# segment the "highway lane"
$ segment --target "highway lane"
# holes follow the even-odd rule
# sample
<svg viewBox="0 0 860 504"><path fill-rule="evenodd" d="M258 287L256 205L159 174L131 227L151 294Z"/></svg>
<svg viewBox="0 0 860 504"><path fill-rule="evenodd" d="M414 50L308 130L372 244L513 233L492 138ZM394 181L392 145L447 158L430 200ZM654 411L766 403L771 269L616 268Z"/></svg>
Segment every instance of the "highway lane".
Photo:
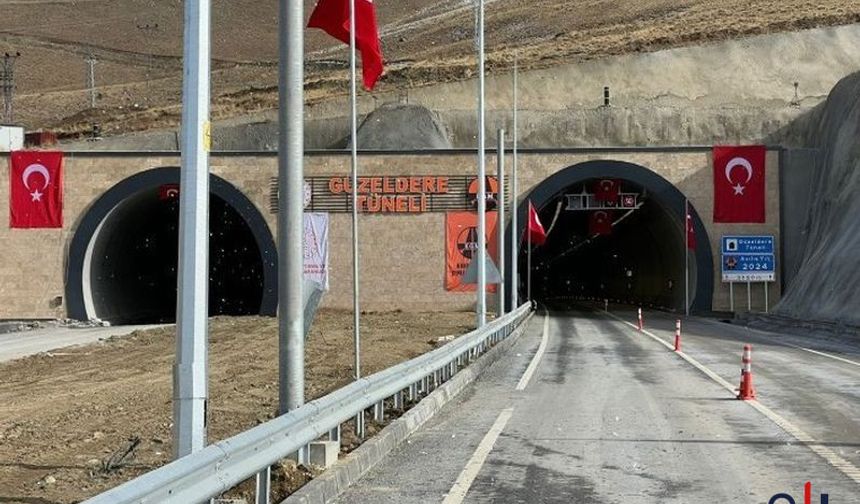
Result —
<svg viewBox="0 0 860 504"><path fill-rule="evenodd" d="M857 347L820 340L812 334L807 338L768 332L693 317L682 321L682 350L731 383L739 385L741 352L745 343L753 344L753 372L758 401L772 409L820 442L830 447L855 466L860 467L860 352ZM645 311L645 329L667 342L673 342L676 316L666 313ZM614 310L614 314L633 321L636 316L634 310Z"/></svg>
<svg viewBox="0 0 860 504"><path fill-rule="evenodd" d="M801 503L803 482L812 481L816 492L828 491L832 503L856 501L860 486L746 402L736 401L726 389L657 342L600 313L579 312L553 315L548 320L546 350L525 390L515 390L541 342L542 324L537 316L512 352L488 371L472 388L338 500L342 503L420 503L429 502L570 503L766 503L775 493L793 493ZM704 352L701 357L734 383L739 368L740 352L732 351L722 358L723 348L733 349L738 342L727 339L716 345L712 361ZM833 416L847 422L845 435L850 437L853 427L841 407L808 395L802 409L817 410L818 418ZM839 436L820 440L837 443L840 450L860 450L860 436L851 441ZM786 388L803 387L807 378L787 378ZM690 322L689 331L714 329L706 322ZM654 328L672 320L654 315ZM773 386L764 379L758 384L762 391ZM851 390L841 392L843 401L851 401ZM693 355L698 343L689 338Z"/></svg>

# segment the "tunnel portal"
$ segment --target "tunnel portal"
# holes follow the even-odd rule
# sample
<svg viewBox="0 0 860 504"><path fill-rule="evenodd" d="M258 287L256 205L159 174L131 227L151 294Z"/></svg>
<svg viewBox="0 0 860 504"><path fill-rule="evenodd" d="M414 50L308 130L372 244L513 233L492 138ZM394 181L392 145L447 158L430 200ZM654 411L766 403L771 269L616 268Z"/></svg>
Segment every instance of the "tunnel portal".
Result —
<svg viewBox="0 0 860 504"><path fill-rule="evenodd" d="M655 173L641 166L615 161L593 161L566 168L537 185L529 195L548 234L547 242L541 246L534 246L531 259L531 293L534 300L553 308L563 309L582 298L608 299L623 303L652 306L683 311L685 304L685 271L689 268L690 305L693 310L709 310L712 295L713 269L708 237L694 208L690 207L694 249L688 249L684 223L686 198L676 187ZM528 268L527 243L522 243L518 263L519 280L518 291L523 300L528 294ZM596 199L597 184L607 180L614 184L617 196L606 201ZM519 206L518 236L522 236L527 209L527 202Z"/></svg>
<svg viewBox="0 0 860 504"><path fill-rule="evenodd" d="M177 273L179 234L179 173L177 169L160 169L142 173L122 182L109 191L88 211L75 236L70 251L68 294L70 317L80 319L98 318L115 324L166 323L175 321L177 294ZM252 203L230 184L214 176L210 178L209 289L209 315L229 315L274 314L276 302L276 254L273 240L263 219Z"/></svg>

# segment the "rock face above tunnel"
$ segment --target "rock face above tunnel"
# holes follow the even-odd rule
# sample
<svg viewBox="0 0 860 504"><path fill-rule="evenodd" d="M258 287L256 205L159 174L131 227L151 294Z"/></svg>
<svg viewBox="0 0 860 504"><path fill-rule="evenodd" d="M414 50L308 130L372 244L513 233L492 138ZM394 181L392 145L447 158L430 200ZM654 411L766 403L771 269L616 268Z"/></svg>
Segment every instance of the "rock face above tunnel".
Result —
<svg viewBox="0 0 860 504"><path fill-rule="evenodd" d="M824 105L804 120L806 126L805 141L807 146L817 149L819 162L813 180L811 204L804 228L806 240L800 268L777 308L781 314L799 318L841 322L854 325L860 325L860 259L860 181L860 73L855 73L841 80L832 91Z"/></svg>
<svg viewBox="0 0 860 504"><path fill-rule="evenodd" d="M358 144L361 149L374 150L448 149L452 147L447 130L444 125L434 113L423 106L394 103L387 103L367 115L358 130Z"/></svg>

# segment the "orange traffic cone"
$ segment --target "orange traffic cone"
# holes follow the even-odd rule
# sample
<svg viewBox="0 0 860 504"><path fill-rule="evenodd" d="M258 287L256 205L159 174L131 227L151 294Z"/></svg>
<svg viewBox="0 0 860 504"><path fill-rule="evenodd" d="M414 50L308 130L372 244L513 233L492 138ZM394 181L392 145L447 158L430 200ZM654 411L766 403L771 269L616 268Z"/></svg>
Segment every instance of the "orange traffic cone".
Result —
<svg viewBox="0 0 860 504"><path fill-rule="evenodd" d="M744 348L742 360L742 364L743 364L738 399L741 400L754 400L756 397L755 390L753 386L753 377L751 369L751 345L747 344Z"/></svg>
<svg viewBox="0 0 860 504"><path fill-rule="evenodd" d="M681 352L681 320L676 320L675 336L674 347L675 352Z"/></svg>

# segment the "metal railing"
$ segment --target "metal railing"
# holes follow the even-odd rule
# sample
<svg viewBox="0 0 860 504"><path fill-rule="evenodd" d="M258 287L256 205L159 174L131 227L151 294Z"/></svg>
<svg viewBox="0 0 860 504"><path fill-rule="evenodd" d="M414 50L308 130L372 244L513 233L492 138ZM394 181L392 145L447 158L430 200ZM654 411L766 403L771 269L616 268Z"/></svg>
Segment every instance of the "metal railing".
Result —
<svg viewBox="0 0 860 504"><path fill-rule="evenodd" d="M530 305L524 304L514 311L437 349L388 369L361 379L284 415L232 437L210 445L204 449L148 473L88 500L83 504L201 503L220 495L253 476L258 475L257 487L268 494L268 467L295 453L304 452L310 443L326 436L339 441L340 425L357 418L363 419L366 410L373 407L373 415L378 421L384 418L386 403L389 398L395 408L402 408L406 401L417 401L454 375L457 371L504 339L510 336L530 311ZM268 502L268 495L258 498L258 502Z"/></svg>

